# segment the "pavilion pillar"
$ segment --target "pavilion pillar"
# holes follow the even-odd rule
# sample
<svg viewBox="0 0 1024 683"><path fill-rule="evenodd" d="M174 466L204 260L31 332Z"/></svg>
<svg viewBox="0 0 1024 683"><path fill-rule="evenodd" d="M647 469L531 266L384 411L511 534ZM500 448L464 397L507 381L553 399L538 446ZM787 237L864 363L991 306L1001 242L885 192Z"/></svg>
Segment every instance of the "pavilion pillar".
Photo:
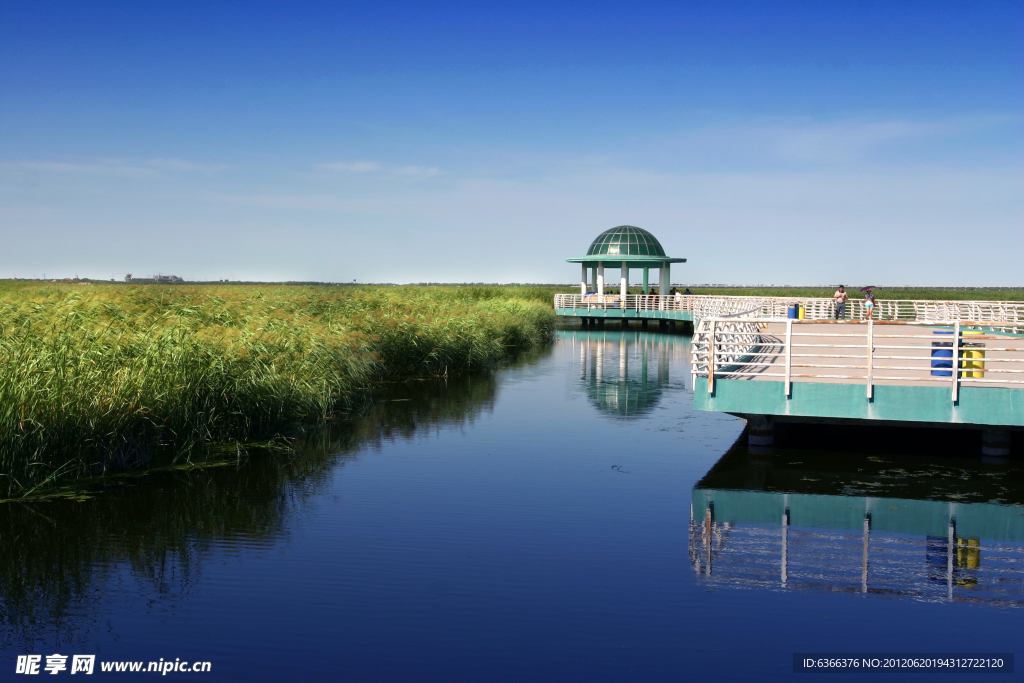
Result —
<svg viewBox="0 0 1024 683"><path fill-rule="evenodd" d="M597 269L597 291L598 295L604 295L604 263L599 261Z"/></svg>
<svg viewBox="0 0 1024 683"><path fill-rule="evenodd" d="M628 262L623 261L621 265L620 280L620 294L622 298L623 307L625 307L625 298L628 293Z"/></svg>
<svg viewBox="0 0 1024 683"><path fill-rule="evenodd" d="M665 263L660 267L660 282L659 284L660 294L664 295L668 295L669 286L668 282L669 278L669 264Z"/></svg>
<svg viewBox="0 0 1024 683"><path fill-rule="evenodd" d="M643 291L644 295L649 294L649 267L645 266L643 268Z"/></svg>
<svg viewBox="0 0 1024 683"><path fill-rule="evenodd" d="M582 275L581 280L581 296L586 295L587 289L587 268L586 264L581 264Z"/></svg>

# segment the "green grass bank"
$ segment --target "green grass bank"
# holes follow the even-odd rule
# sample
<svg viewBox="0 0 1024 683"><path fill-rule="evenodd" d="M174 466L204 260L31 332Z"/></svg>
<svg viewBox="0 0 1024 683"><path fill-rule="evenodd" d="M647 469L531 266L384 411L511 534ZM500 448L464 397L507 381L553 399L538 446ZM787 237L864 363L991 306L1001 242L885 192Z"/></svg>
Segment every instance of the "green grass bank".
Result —
<svg viewBox="0 0 1024 683"><path fill-rule="evenodd" d="M76 479L177 461L206 459L213 445L273 437L293 425L321 423L358 402L363 391L382 379L482 370L549 340L555 322L547 287L352 287L68 285L8 282L0 285L0 497L9 498Z"/></svg>

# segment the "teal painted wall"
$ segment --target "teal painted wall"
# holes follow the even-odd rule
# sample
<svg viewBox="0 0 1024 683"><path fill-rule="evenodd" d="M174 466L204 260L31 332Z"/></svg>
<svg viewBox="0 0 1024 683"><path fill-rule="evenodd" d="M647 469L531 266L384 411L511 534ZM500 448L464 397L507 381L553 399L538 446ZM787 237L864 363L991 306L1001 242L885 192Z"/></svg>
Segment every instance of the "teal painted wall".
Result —
<svg viewBox="0 0 1024 683"><path fill-rule="evenodd" d="M957 405L952 402L950 386L899 386L875 385L873 401L867 400L865 384L850 384L793 382L791 399L784 395L784 383L773 381L716 379L714 395L708 395L706 379L699 378L694 387L694 406L699 410L737 413L855 419L947 423L971 425L1024 426L1024 389L961 386Z"/></svg>

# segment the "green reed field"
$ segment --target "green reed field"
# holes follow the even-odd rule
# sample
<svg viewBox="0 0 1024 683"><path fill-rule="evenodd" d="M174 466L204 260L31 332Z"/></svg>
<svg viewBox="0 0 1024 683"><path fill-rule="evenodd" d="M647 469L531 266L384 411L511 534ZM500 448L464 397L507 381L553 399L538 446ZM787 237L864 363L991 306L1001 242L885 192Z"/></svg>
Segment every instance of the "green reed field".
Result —
<svg viewBox="0 0 1024 683"><path fill-rule="evenodd" d="M294 425L321 423L353 406L376 381L407 376L440 375L489 368L518 352L549 341L554 322L549 289L525 287L352 287L83 285L0 283L0 497L13 497L76 479L162 463L200 460L222 444L272 438Z"/></svg>

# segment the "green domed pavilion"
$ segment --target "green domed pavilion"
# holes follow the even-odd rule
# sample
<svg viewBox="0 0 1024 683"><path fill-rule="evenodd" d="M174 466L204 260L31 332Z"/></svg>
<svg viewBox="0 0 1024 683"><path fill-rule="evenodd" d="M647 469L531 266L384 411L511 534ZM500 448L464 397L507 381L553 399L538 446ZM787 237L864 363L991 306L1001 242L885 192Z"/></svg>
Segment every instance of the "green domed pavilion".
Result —
<svg viewBox="0 0 1024 683"><path fill-rule="evenodd" d="M650 232L635 226L623 225L604 231L592 242L586 257L570 258L566 261L581 264L581 294L587 294L589 290L603 296L605 283L604 270L605 266L620 269L620 294L626 296L628 289L629 269L643 269L643 290L645 294L649 293L649 270L655 267L659 269L659 288L661 294L668 294L671 263L685 263L686 259L668 257L660 243ZM588 279L588 269L593 276ZM592 284L593 289L587 289Z"/></svg>

